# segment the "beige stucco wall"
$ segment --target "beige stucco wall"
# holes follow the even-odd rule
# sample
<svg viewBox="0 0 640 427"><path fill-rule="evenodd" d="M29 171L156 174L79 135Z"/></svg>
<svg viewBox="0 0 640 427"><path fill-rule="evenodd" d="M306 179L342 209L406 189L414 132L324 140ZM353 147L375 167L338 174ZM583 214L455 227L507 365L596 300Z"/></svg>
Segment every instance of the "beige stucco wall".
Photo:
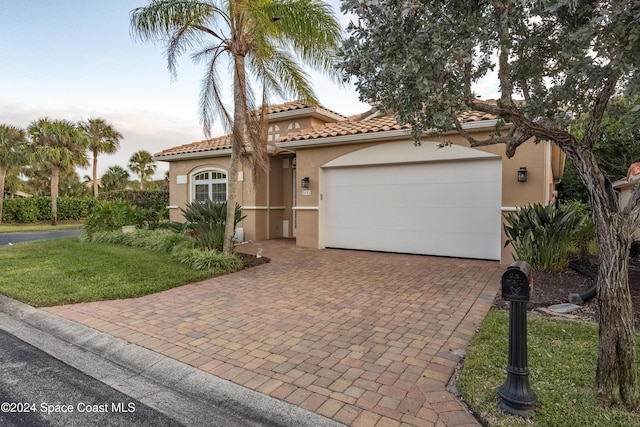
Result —
<svg viewBox="0 0 640 427"><path fill-rule="evenodd" d="M298 224L295 233L297 245L315 248L319 247L320 197L320 170L323 165L346 154L382 143L391 142L387 140L382 142L367 142L317 147L297 147L294 154L291 150L282 150L270 158L270 172L259 175L255 187L249 166L241 164L240 169L244 179L237 185L238 203L245 208L242 213L247 216L238 226L243 228L245 240L257 241L294 235L294 222ZM520 146L512 159L505 158L503 144L476 148L502 157L502 206L504 210L535 203L548 203L554 200L554 175L558 176L562 161L558 160L558 148L549 142L534 143L530 140ZM183 207L190 199L191 175L194 171L205 168L217 168L228 172L229 156L222 157L175 161L170 163L170 204L176 208L170 210L171 221L184 221L178 207ZM442 142L446 141L469 147L469 142L459 135L446 135L439 138L428 138L428 140ZM509 263L511 259L511 248L504 248L505 237L503 232L501 262ZM528 172L527 182L517 182L517 172L520 167L526 167ZM323 123L315 119L298 119L302 127L316 126ZM305 177L309 177L309 194L303 194L299 181ZM288 121L279 122L282 136L287 132ZM177 184L178 175L187 176L187 184ZM489 136L487 132L477 132L474 136L479 139ZM397 142L409 142L408 137L398 137ZM296 191L294 201L294 175ZM293 163L294 156L296 161L295 169Z"/></svg>
<svg viewBox="0 0 640 427"><path fill-rule="evenodd" d="M547 141L535 144L531 140L519 147L515 155L509 160L504 153L504 144L480 147L476 149L501 156L503 160L502 167L502 207L508 209L535 203L548 203L553 201L553 172L550 158L553 145ZM321 166L328 162L346 154L377 144L378 143L357 143L359 144L339 145L323 147L297 148L298 177L310 177L310 195L304 197L298 187L298 206L308 208L297 211L298 223L297 245L316 248L319 244L319 215L318 206L320 205L319 174ZM469 147L468 141L459 135L448 135L440 138L428 138L428 139L442 142L447 141ZM503 248L506 237L502 231L502 262L511 263L511 248ZM522 183L517 181L517 172L520 167L527 167L527 182ZM474 136L479 139L487 137L488 133L478 133ZM406 137L397 141L407 141Z"/></svg>
<svg viewBox="0 0 640 427"><path fill-rule="evenodd" d="M620 209L624 208L630 200L632 193L638 184L634 185L627 185L621 188L620 190L619 203ZM634 235L634 239L640 240L640 228L635 231Z"/></svg>

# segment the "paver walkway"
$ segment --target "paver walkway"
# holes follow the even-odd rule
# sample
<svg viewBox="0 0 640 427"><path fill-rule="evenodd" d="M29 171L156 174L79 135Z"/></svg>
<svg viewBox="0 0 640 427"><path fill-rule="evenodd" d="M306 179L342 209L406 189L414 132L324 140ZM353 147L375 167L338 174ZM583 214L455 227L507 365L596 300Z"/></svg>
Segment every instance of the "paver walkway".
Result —
<svg viewBox="0 0 640 427"><path fill-rule="evenodd" d="M497 262L337 250L301 249L285 239L241 246L238 250L253 254L259 246L272 261L268 264L141 298L53 307L46 310L155 351L236 383L352 426L478 426L477 422L445 388L460 357L488 310L497 291L501 270Z"/></svg>

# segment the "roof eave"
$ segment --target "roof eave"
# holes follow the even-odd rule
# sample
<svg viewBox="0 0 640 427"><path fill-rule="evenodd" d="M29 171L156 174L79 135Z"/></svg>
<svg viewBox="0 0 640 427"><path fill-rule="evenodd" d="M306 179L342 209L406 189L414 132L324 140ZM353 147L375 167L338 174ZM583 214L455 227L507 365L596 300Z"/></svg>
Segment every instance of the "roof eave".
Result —
<svg viewBox="0 0 640 427"><path fill-rule="evenodd" d="M280 142L276 143L277 147L284 149L331 145L362 142L374 139L377 141L391 140L409 136L410 129L396 129L398 130L358 133L359 134L344 135L328 137L319 137L308 139ZM471 122L463 123L462 126L465 130L475 131L495 128L498 122L498 118L493 120L487 120L479 122ZM445 135L454 134L458 132L454 130L442 133Z"/></svg>

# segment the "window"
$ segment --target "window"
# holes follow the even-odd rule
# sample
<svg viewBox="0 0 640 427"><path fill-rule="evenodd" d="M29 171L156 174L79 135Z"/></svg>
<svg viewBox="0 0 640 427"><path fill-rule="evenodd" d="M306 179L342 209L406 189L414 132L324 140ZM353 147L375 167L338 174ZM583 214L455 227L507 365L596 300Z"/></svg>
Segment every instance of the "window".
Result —
<svg viewBox="0 0 640 427"><path fill-rule="evenodd" d="M227 176L226 172L217 170L208 170L206 171L200 171L194 174L192 179L193 191L193 200L198 201L202 201L211 200L215 202L224 202L227 198Z"/></svg>
<svg viewBox="0 0 640 427"><path fill-rule="evenodd" d="M293 122L288 125L288 130L291 131L296 131L300 129L301 127L300 123L296 121L297 122Z"/></svg>
<svg viewBox="0 0 640 427"><path fill-rule="evenodd" d="M267 140L270 142L274 141L278 141L280 137L280 129L279 125L276 124L274 125L269 126L268 131L268 135Z"/></svg>

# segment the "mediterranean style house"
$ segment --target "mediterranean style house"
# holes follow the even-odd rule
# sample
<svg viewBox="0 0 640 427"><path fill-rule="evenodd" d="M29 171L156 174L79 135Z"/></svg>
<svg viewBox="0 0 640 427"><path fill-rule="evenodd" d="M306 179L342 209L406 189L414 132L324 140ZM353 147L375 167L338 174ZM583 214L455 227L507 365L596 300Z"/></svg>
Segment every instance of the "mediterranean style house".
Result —
<svg viewBox="0 0 640 427"><path fill-rule="evenodd" d="M347 117L325 108L296 101L272 106L268 110L268 136L266 141L271 168L254 182L248 165L241 165L238 174L238 201L246 218L240 223L237 238L254 241L284 238L295 239L297 245L315 248L341 248L497 260L507 263L512 260L510 248L504 248L505 238L502 228L502 215L524 205L536 203L549 204L555 199L555 185L561 180L565 157L556 145L548 141L525 143L519 147L515 156L509 159L504 155L504 144L471 148L466 140L454 131L435 137L424 136L419 144L414 143L409 127L398 124L392 115L374 108L363 114ZM226 200L231 145L228 135L167 149L154 155L154 160L170 162L170 215L172 221L182 221L181 207L194 200ZM460 116L463 126L477 138L489 135L496 128L497 118L480 112L467 112Z"/></svg>
<svg viewBox="0 0 640 427"><path fill-rule="evenodd" d="M623 178L612 183L613 188L618 191L619 196L619 206L622 207L626 205L630 199L633 191L640 183L640 162L637 162L630 165L629 169L625 178ZM640 240L640 228L634 232L634 239Z"/></svg>

